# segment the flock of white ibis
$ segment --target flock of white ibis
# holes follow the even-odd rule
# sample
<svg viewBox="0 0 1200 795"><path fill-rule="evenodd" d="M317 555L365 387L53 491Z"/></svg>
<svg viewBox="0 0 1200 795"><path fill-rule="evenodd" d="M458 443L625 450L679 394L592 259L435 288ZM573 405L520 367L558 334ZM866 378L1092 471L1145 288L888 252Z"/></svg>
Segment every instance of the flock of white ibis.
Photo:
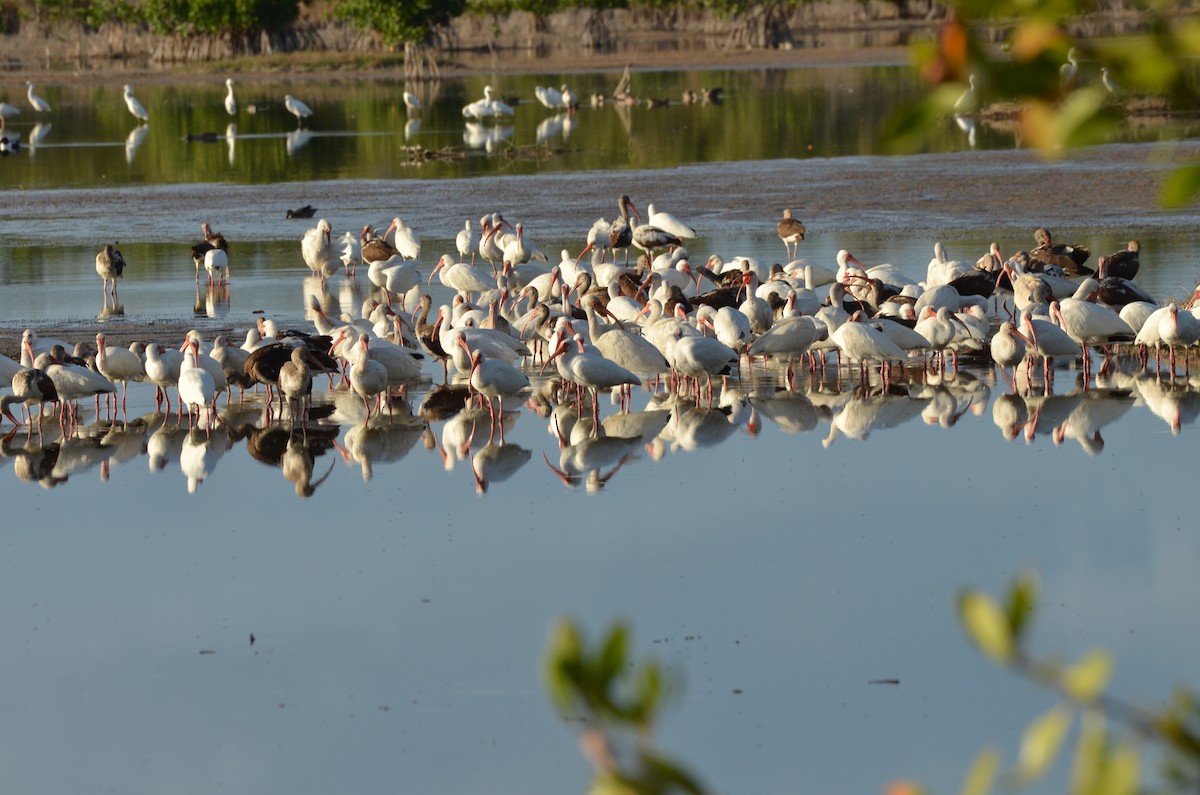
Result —
<svg viewBox="0 0 1200 795"><path fill-rule="evenodd" d="M691 263L686 242L698 237L694 227L648 204L646 220L628 195L621 195L613 222L601 219L580 233L580 254L547 259L523 228L493 211L465 224L454 240L459 258L445 253L422 275L420 236L399 217L378 233L370 225L333 243L331 225L322 219L302 236L300 256L320 285L343 270L352 281L363 264L374 290L359 309L331 319L315 296L309 307L312 328L286 332L262 316L240 344L221 333L209 347L195 329L171 344L137 340L127 347L109 345L102 331L91 345L75 345L24 331L20 361L0 359L0 379L12 386L0 404L5 419L41 433L46 404L58 404L58 425L67 434L80 420L79 400L104 398L111 423L125 414L129 381L153 384L157 409L188 411L188 426L211 434L221 397L242 405L246 389L264 387L267 418L305 431L313 421L314 390L324 383L329 395L316 404L355 398L363 421L388 412L413 388L432 379L422 360L439 361L452 405L438 414L485 409L489 442L505 443L506 407L557 386L556 400L574 405L595 434L602 428L600 394L611 391L618 417L631 411L635 388L706 410L768 377L791 395L827 381L827 369L881 400L957 376L959 356L998 367L1014 393L1032 394L1035 372L1045 395L1050 395L1056 360L1080 361L1085 389L1099 358L1098 384L1115 372L1152 368L1156 378L1187 379L1200 328L1193 297L1159 304L1135 283L1142 253L1137 241L1088 265L1090 254L1083 246L1058 244L1045 228L1035 231L1034 247L1005 258L996 243L977 261L951 260L939 242L923 274L910 275L894 265L867 266L844 249L828 267L792 255L805 238L804 225L787 209L774 227L789 261L767 266L748 256ZM229 244L206 223L191 256L215 284L229 282ZM106 294L114 297L125 263L115 245L106 245L95 260ZM436 310L427 288L440 277L445 299ZM451 364L461 387L449 387Z"/></svg>

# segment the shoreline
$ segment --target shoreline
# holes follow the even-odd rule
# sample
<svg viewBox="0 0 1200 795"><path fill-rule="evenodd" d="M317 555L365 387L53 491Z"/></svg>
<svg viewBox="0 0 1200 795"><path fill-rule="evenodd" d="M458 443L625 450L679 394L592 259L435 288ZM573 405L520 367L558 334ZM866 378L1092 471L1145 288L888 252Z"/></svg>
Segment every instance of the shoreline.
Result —
<svg viewBox="0 0 1200 795"><path fill-rule="evenodd" d="M607 53L535 56L525 51L509 51L495 56L478 52L454 52L451 61L440 65L442 80L485 75L569 74L617 74L627 68L632 72L659 71L786 69L905 64L911 57L907 46L880 46L847 49L826 47L758 50L744 49L680 50L650 53ZM15 84L27 80L81 85L119 84L133 79L148 84L189 82L217 84L233 73L239 82L275 81L284 78L319 81L386 79L404 80L402 65L382 58L375 67L334 68L328 64L331 53L291 53L285 66L277 58L241 58L233 60L123 68L115 63L109 68L82 70L13 69L8 76Z"/></svg>

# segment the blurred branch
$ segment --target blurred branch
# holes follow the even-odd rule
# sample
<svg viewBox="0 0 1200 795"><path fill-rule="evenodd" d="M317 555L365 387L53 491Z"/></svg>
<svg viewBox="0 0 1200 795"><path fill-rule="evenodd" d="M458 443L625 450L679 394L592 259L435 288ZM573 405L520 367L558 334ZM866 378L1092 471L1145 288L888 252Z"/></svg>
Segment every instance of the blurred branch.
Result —
<svg viewBox="0 0 1200 795"><path fill-rule="evenodd" d="M1080 0L1055 0L1039 3L1028 0L959 0L952 2L936 38L912 45L912 58L929 90L921 100L895 115L884 134L893 151L911 151L922 141L925 130L954 113L1004 113L1015 118L1020 137L1048 157L1057 157L1072 148L1100 143L1142 107L1170 114L1194 112L1200 96L1186 64L1200 54L1200 17L1180 13L1174 4L1159 2L1138 4L1143 30L1139 35L1103 40L1076 39L1069 34L1066 22L1094 10L1094 4ZM1174 207L1192 201L1200 189L1200 178L1192 168L1165 181L1160 200ZM970 109L962 102L974 83Z"/></svg>

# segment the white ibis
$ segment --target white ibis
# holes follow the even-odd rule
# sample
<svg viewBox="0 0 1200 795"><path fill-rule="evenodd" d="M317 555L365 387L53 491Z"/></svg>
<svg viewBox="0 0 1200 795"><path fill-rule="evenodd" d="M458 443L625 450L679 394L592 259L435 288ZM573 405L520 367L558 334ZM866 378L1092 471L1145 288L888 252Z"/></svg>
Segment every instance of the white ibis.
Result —
<svg viewBox="0 0 1200 795"><path fill-rule="evenodd" d="M328 275L332 274L333 249L331 243L331 227L327 219L320 219L315 227L306 231L301 241L301 248L303 259L312 272L313 276L319 278L323 283Z"/></svg>
<svg viewBox="0 0 1200 795"><path fill-rule="evenodd" d="M213 248L206 252L204 258L204 266L208 276L208 284L216 286L228 281L228 256L225 250L218 248Z"/></svg>
<svg viewBox="0 0 1200 795"><path fill-rule="evenodd" d="M187 406L189 417L189 429L199 420L204 409L214 407L217 391L211 374L199 364L199 344L193 339L189 339L185 345L187 350L181 363L177 385L180 404ZM215 415L214 410L209 417L209 425ZM193 421L193 406L195 410L195 421Z"/></svg>
<svg viewBox="0 0 1200 795"><path fill-rule="evenodd" d="M974 267L973 263L948 259L945 254L943 245L941 241L936 241L934 245L934 255L927 267L926 286L931 287L948 284L958 278L969 273Z"/></svg>
<svg viewBox="0 0 1200 795"><path fill-rule="evenodd" d="M298 124L303 124L303 120L312 115L313 112L309 106L300 100L296 99L289 94L284 96L284 102L285 108L297 118Z"/></svg>
<svg viewBox="0 0 1200 795"><path fill-rule="evenodd" d="M365 334L359 334L358 345L354 347L350 355L351 364L349 370L350 387L363 399L367 420L371 415L370 398L374 397L378 406L382 399L382 394L386 391L388 383L387 371L384 365L370 357L369 337Z"/></svg>
<svg viewBox="0 0 1200 795"><path fill-rule="evenodd" d="M1136 335L1133 329L1113 310L1082 298L1067 298L1060 301L1056 300L1050 303L1051 318L1079 345L1082 353L1085 375L1090 371L1089 346L1104 345L1115 342L1132 342ZM1080 293L1088 293L1088 283L1096 284L1095 279L1087 279L1080 287Z"/></svg>
<svg viewBox="0 0 1200 795"><path fill-rule="evenodd" d="M1167 308L1167 314L1158 321L1158 331L1162 342L1168 346L1173 376L1177 348L1183 348L1185 352L1185 361L1190 358L1187 353L1187 349L1196 344L1200 337L1200 322L1190 311L1180 311L1176 303L1172 301Z"/></svg>
<svg viewBox="0 0 1200 795"><path fill-rule="evenodd" d="M387 387L399 386L419 380L421 376L421 362L413 356L413 351L388 340L380 338L371 340L367 355L373 360L382 364L385 370ZM334 336L330 349L350 362L359 354L354 345L363 334L349 326L344 326Z"/></svg>
<svg viewBox="0 0 1200 795"><path fill-rule="evenodd" d="M488 409L491 416L491 429L494 436L498 413L500 417L501 442L504 442L503 408L503 396L516 396L530 387L528 376L507 362L497 359L484 358L482 351L471 351L466 338L458 337L458 343L470 357L470 386L487 399ZM498 408L491 405L494 398L497 402Z"/></svg>
<svg viewBox="0 0 1200 795"><path fill-rule="evenodd" d="M674 215L668 212L657 211L653 203L648 203L647 208L647 223L681 239L693 239L697 237L696 229L683 222Z"/></svg>
<svg viewBox="0 0 1200 795"><path fill-rule="evenodd" d="M546 255L524 237L524 228L522 223L518 222L514 228L514 237L508 240L503 246L503 260L514 265L522 265L532 260L547 261Z"/></svg>
<svg viewBox="0 0 1200 795"><path fill-rule="evenodd" d="M100 331L95 338L97 351L96 358L96 369L113 383L120 382L122 386L121 407L125 412L127 387L129 380L141 380L145 375L144 367L139 356L127 348L106 345L106 335ZM115 392L113 398L115 402Z"/></svg>
<svg viewBox="0 0 1200 795"><path fill-rule="evenodd" d="M406 260L399 256L384 260L380 260L371 262L368 269L368 279L383 291L387 305L393 302L393 295L402 296L418 284L421 277L415 260Z"/></svg>
<svg viewBox="0 0 1200 795"><path fill-rule="evenodd" d="M1076 341L1060 328L1049 321L1036 319L1027 314L1024 319L1024 330L1032 351L1043 358L1044 379L1048 385L1051 381L1051 363L1054 358L1064 356L1074 356L1078 349Z"/></svg>
<svg viewBox="0 0 1200 795"><path fill-rule="evenodd" d="M27 81L27 96L30 104L37 113L46 113L51 112L51 107L48 101L34 93L34 85L32 81Z"/></svg>
<svg viewBox="0 0 1200 795"><path fill-rule="evenodd" d="M156 385L156 408L161 402L165 402L167 413L171 407L169 398L168 387L177 386L183 358L179 352L170 350L162 351L155 343L149 343L146 347L146 358L144 366L147 378Z"/></svg>
<svg viewBox="0 0 1200 795"><path fill-rule="evenodd" d="M226 78L225 82L227 89L227 93L224 99L224 106L229 116L236 116L237 112L237 102L235 97L233 88L234 82L232 78Z"/></svg>
<svg viewBox="0 0 1200 795"><path fill-rule="evenodd" d="M908 355L882 332L863 322L852 320L841 324L830 335L829 339L849 359L859 361L864 383L869 362L877 360L880 364L881 378L885 386L890 382L890 363L894 361L904 362Z"/></svg>
<svg viewBox="0 0 1200 795"><path fill-rule="evenodd" d="M419 257L421 252L420 237L397 216L392 221L384 234L385 239L394 230L394 246L404 259L415 259Z"/></svg>
<svg viewBox="0 0 1200 795"><path fill-rule="evenodd" d="M657 375L667 372L669 366L664 356L651 342L641 335L630 332L621 327L601 328L596 313L601 313L615 320L615 316L604 307L596 296L587 296L581 303L587 316L589 332L592 344L598 349L603 356L629 371L641 375Z"/></svg>
<svg viewBox="0 0 1200 795"><path fill-rule="evenodd" d="M746 352L749 357L760 356L779 356L786 360L786 376L789 384L793 375L793 362L807 353L813 342L818 340L825 331L824 326L818 327L816 322L810 317L801 316L783 320L775 324L767 331L756 338L749 346Z"/></svg>
<svg viewBox="0 0 1200 795"><path fill-rule="evenodd" d="M115 385L101 374L84 366L67 362L65 350L56 344L49 353L50 364L45 368L46 375L52 380L61 402L60 420L64 411L69 411L72 423L76 422L77 412L73 402L81 398L96 396L107 393L115 393L116 389Z"/></svg>
<svg viewBox="0 0 1200 795"><path fill-rule="evenodd" d="M468 263L462 262L455 263L449 255L442 255L430 275L428 282L432 282L434 274L440 274L439 278L443 285L458 292L465 297L494 288L495 284L494 280L489 282L478 270Z"/></svg>
<svg viewBox="0 0 1200 795"><path fill-rule="evenodd" d="M990 347L992 359L1002 368L1007 367L1015 368L1025 359L1028 340L1015 327L1011 322L1004 321L990 340Z"/></svg>
<svg viewBox="0 0 1200 795"><path fill-rule="evenodd" d="M560 368L560 373L576 384L591 391L592 399L593 418L598 424L598 392L602 389L608 389L624 385L640 385L640 379L636 374L604 356L595 348L589 350L585 344L581 335L577 334L568 340L565 336L559 341L557 348L549 361L553 361L556 357L563 357L565 372Z"/></svg>
<svg viewBox="0 0 1200 795"><path fill-rule="evenodd" d="M193 364L205 370L212 379L217 393L224 392L229 387L223 363L219 362L209 354L203 351L203 338L198 330L192 329L187 332L184 343L179 350L186 354L189 345L195 342L196 350L193 356Z"/></svg>
<svg viewBox="0 0 1200 795"><path fill-rule="evenodd" d="M697 383L697 402L700 396L699 381L702 377L706 379L708 399L712 399L712 376L717 375L730 375L736 371L739 363L739 354L713 337L697 336L687 336L679 327L670 332L675 341L670 353L669 360L674 370L684 376L694 379Z"/></svg>
<svg viewBox="0 0 1200 795"><path fill-rule="evenodd" d="M456 248L462 261L469 255L471 256L471 264L474 264L477 243L473 223L470 219L465 220L464 229L458 232L456 236Z"/></svg>
<svg viewBox="0 0 1200 795"><path fill-rule="evenodd" d="M123 97L128 110L134 117L141 121L149 121L149 113L138 99L134 95L132 86L126 83L123 87Z"/></svg>

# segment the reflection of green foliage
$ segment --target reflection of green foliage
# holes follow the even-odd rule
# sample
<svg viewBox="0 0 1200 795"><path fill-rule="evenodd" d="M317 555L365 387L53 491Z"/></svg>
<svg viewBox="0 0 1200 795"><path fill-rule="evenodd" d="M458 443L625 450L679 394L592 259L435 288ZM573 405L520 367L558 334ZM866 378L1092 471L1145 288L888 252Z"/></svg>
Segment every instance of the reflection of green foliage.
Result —
<svg viewBox="0 0 1200 795"><path fill-rule="evenodd" d="M967 635L984 654L999 664L1058 693L1061 700L1031 722L1023 732L1015 765L1006 779L1011 786L1026 787L1041 779L1061 755L1077 715L1079 725L1070 777L1070 792L1076 795L1132 795L1138 791L1142 758L1138 741L1148 739L1162 744L1167 750L1165 779L1180 791L1194 791L1200 782L1200 713L1193 692L1181 689L1168 706L1157 710L1135 708L1106 694L1112 670L1112 658L1105 650L1090 650L1072 665L1033 658L1025 646L1030 621L1036 612L1037 583L1028 575L1015 580L1003 605L981 591L965 590L958 599L959 619ZM962 795L985 795L990 792L1001 768L1001 753L990 747L977 756L964 781ZM919 792L913 785L899 784L892 789L897 792Z"/></svg>
<svg viewBox="0 0 1200 795"><path fill-rule="evenodd" d="M699 794L705 792L700 783L681 767L655 750L651 741L652 730L664 703L664 680L658 665L647 661L635 667L629 657L627 629L621 624L616 624L596 647L590 649L576 623L563 619L552 627L544 664L546 682L552 698L564 716L581 718L587 727L581 742L584 752L597 770L592 792L596 795L663 795L676 792ZM632 742L632 751L623 751L626 741Z"/></svg>
<svg viewBox="0 0 1200 795"><path fill-rule="evenodd" d="M1168 108L1192 110L1200 96L1185 69L1186 61L1200 54L1200 18L1178 16L1170 3L1155 2L1144 4L1146 31L1142 35L1111 40L1075 41L1068 35L1061 21L1095 10L1087 0L1053 0L1035 3L1029 0L956 0L934 40L915 44L911 51L930 92L892 119L885 136L897 150L914 150L931 123L954 112L955 101L967 87L968 75L976 76L979 109L1010 102L1024 139L1050 157L1070 148L1097 143L1124 122L1125 103L1153 96L1165 102ZM1161 196L1165 204L1176 205L1190 201L1200 190L1200 167L1186 167L1166 182ZM1001 53L988 43L983 24L994 26L1008 24ZM1073 47L1080 65L1075 80L1066 80L1062 70ZM1111 97L1099 81L1101 67L1121 89L1121 97Z"/></svg>
<svg viewBox="0 0 1200 795"><path fill-rule="evenodd" d="M349 21L361 28L378 33L385 42L392 45L404 43L420 44L425 43L434 29L446 25L454 17L464 12L468 6L466 0L345 0L337 6L337 17Z"/></svg>

